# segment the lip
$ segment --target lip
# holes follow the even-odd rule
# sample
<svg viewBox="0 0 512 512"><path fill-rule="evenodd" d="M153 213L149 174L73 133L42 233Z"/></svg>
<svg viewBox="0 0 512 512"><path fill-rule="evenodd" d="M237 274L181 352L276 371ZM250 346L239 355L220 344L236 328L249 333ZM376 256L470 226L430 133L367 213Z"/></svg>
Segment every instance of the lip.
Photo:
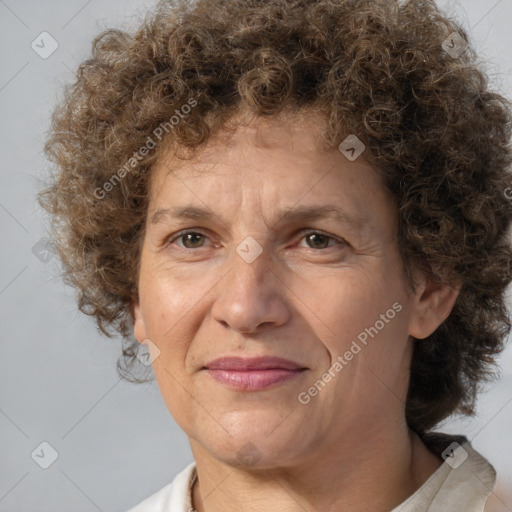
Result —
<svg viewBox="0 0 512 512"><path fill-rule="evenodd" d="M262 390L297 377L307 369L292 361L276 357L270 357L267 356L254 358L226 357L215 360L210 363L204 368L210 376L222 384L234 389L248 391L255 391Z"/></svg>
<svg viewBox="0 0 512 512"><path fill-rule="evenodd" d="M225 357L219 358L207 364L205 367L211 370L225 370L242 371L265 370L281 369L284 370L295 370L306 369L293 361L273 356L263 356L261 357L250 358L234 357Z"/></svg>

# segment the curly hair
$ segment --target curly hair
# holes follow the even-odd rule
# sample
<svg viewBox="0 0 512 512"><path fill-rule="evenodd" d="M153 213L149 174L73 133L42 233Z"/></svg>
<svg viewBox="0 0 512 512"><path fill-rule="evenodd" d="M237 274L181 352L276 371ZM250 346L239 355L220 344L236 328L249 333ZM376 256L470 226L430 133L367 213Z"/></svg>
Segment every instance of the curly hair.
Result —
<svg viewBox="0 0 512 512"><path fill-rule="evenodd" d="M197 0L191 3L167 0L149 10L133 32L107 28L92 41L92 56L79 65L74 83L66 85L62 99L54 109L44 152L57 167L48 186L37 195L40 203L52 218L52 234L62 262L64 281L76 288L79 310L94 317L105 336L121 335L123 345L117 368L121 377L134 382L148 382L131 376L138 343L133 336L133 302L136 298L140 255L148 204L150 168L171 145L193 156L244 107L259 117L315 110L326 117L325 138L335 149L348 134L356 134L366 145L365 157L379 173L397 201L399 213L398 245L412 290L412 269L420 269L439 282L461 283L460 293L449 317L426 339L414 344L405 412L409 427L421 435L454 413L473 415L480 385L496 376L496 357L502 350L511 327L505 302L505 289L512 279L509 229L512 218L512 205L504 190L512 190L511 110L509 101L491 89L465 30L429 0ZM457 56L446 51L446 40L464 50Z"/></svg>

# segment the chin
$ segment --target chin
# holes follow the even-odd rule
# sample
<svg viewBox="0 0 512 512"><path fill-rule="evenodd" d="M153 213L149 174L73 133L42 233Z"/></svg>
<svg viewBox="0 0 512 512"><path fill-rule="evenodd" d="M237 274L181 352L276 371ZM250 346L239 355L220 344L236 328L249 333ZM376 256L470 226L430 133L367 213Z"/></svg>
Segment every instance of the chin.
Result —
<svg viewBox="0 0 512 512"><path fill-rule="evenodd" d="M226 433L222 439L203 439L202 445L217 459L230 466L249 469L268 469L295 463L300 456L301 448L297 443L298 435L291 434L284 437L276 432L271 436L272 428L256 429L254 419L245 431L242 425L238 424L238 431L235 433L227 429L232 435Z"/></svg>

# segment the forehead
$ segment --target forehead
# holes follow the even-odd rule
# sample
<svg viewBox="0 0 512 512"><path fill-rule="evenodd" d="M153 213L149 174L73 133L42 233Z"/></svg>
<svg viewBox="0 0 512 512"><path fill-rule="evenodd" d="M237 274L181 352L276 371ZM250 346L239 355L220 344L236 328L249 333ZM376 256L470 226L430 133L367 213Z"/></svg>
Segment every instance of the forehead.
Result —
<svg viewBox="0 0 512 512"><path fill-rule="evenodd" d="M389 204L394 202L378 174L362 156L352 163L338 149L327 145L322 135L326 127L325 119L318 115L291 118L254 119L248 122L237 120L225 130L219 132L192 158L183 160L176 157L172 148L153 168L150 206L148 220L158 222L169 216L203 219L217 211L229 209L233 212L259 200L262 204L262 213L268 214L271 210L279 213L268 218L282 217L291 220L326 217L350 220L356 226L368 225L372 218L392 215L392 209L384 212L378 203L387 200Z"/></svg>
<svg viewBox="0 0 512 512"><path fill-rule="evenodd" d="M189 173L192 169L189 163L193 163L196 167L202 165L201 174L210 166L210 172L218 172L222 171L222 166L215 166L215 163L225 162L227 155L231 158L244 157L244 149L259 150L263 151L268 150L286 150L293 153L296 158L318 158L318 154L329 153L336 149L329 145L323 138L323 132L327 129L326 117L315 111L290 114L282 114L269 117L257 117L245 111L241 111L228 120L221 129L215 132L201 148L192 157L192 152L184 146L174 145L169 145L167 150L163 149L158 160L153 167L158 170L171 172L185 167ZM180 159L176 155L177 149L187 158Z"/></svg>

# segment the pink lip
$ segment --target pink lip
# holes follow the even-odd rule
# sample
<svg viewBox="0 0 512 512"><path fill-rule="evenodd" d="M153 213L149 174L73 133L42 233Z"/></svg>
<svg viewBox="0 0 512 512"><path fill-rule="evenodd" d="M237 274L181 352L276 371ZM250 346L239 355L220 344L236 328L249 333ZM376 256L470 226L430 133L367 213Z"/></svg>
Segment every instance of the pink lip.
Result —
<svg viewBox="0 0 512 512"><path fill-rule="evenodd" d="M209 375L218 381L233 388L245 390L261 390L276 384L290 379L305 371L300 369L296 370L275 369L261 370L248 370L244 371L224 370L217 370L207 369Z"/></svg>
<svg viewBox="0 0 512 512"><path fill-rule="evenodd" d="M280 369L291 370L304 369L301 366L293 361L277 357L269 356L264 356L260 357L251 358L233 357L223 357L215 360L205 365L207 369L218 370L235 370L239 371L258 370Z"/></svg>
<svg viewBox="0 0 512 512"><path fill-rule="evenodd" d="M246 390L260 390L285 381L297 376L307 369L292 361L280 358L268 356L248 359L236 357L229 357L221 358L207 364L205 368L208 372L208 374L218 381L232 388Z"/></svg>

